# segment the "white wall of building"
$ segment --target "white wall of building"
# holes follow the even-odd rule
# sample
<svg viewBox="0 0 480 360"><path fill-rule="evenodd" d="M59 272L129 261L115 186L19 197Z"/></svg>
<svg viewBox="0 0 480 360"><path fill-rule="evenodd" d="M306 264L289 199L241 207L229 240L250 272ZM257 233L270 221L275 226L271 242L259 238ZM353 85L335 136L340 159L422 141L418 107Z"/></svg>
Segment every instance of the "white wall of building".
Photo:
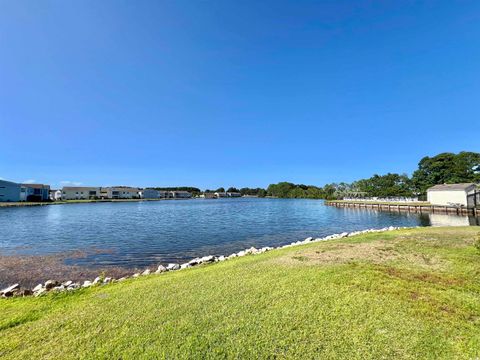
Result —
<svg viewBox="0 0 480 360"><path fill-rule="evenodd" d="M442 205L447 206L453 204L459 204L467 206L467 192L462 190L453 190L449 191L427 191L427 200L433 205Z"/></svg>
<svg viewBox="0 0 480 360"><path fill-rule="evenodd" d="M100 188L96 187L64 187L62 190L62 200L85 200L98 197L100 196Z"/></svg>

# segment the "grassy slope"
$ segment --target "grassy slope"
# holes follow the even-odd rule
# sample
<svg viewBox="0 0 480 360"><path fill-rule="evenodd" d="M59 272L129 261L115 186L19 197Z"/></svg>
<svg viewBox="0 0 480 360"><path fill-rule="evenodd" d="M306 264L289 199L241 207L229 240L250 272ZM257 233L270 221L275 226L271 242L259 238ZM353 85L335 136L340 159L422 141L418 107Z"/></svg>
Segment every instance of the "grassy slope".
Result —
<svg viewBox="0 0 480 360"><path fill-rule="evenodd" d="M286 249L163 275L154 275L104 287L84 290L77 293L0 301L0 358L28 358L32 356L46 358L214 358L263 358L267 357L318 358L475 358L480 356L480 253L472 245L474 236L480 232L480 228L429 228L368 235Z"/></svg>

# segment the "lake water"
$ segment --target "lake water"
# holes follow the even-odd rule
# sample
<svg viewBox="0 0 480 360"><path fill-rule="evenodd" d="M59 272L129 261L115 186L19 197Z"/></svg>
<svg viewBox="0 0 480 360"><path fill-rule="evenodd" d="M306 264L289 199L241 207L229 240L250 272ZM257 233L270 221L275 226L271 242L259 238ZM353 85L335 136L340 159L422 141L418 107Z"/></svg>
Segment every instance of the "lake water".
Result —
<svg viewBox="0 0 480 360"><path fill-rule="evenodd" d="M160 263L179 262L207 254L224 255L250 247L277 246L303 239L310 236L319 237L334 233L387 226L471 225L478 224L478 219L448 215L382 212L372 210L339 208L324 206L322 201L314 200L242 198L235 199L163 201L75 204L36 207L0 208L0 255L39 255L62 254L78 251L85 252L84 256L66 257L67 264L93 267L102 266L142 267Z"/></svg>

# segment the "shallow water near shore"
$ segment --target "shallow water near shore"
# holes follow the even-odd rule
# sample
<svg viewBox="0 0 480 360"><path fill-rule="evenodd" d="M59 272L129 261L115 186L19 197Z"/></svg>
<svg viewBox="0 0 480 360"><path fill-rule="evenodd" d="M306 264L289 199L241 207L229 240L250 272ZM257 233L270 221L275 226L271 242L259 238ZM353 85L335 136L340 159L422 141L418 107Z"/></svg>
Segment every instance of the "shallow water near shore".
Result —
<svg viewBox="0 0 480 360"><path fill-rule="evenodd" d="M311 236L320 237L334 233L390 226L426 226L479 225L479 219L465 216L387 212L361 209L336 208L323 205L323 201L299 199L268 199L242 198L237 199L159 201L116 203L71 204L55 206L11 208L0 208L0 286L14 280L16 276L32 283L45 279L39 266L49 266L43 273L59 276L63 274L81 279L101 271L121 273L169 262L180 262L208 254L225 255L250 247L279 246ZM29 266L36 268L32 275L28 273Z"/></svg>

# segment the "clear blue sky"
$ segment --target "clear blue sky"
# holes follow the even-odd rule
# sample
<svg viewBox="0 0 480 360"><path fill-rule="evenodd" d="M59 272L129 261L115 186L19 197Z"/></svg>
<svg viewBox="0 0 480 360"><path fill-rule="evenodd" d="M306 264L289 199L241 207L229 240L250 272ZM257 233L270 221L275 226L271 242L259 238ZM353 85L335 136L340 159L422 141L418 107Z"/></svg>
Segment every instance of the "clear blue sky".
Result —
<svg viewBox="0 0 480 360"><path fill-rule="evenodd" d="M203 188L261 186L284 180L315 185L356 179L389 172L413 172L422 156L448 151L480 151L480 1L226 1L14 1L0 0L0 177L16 181L33 180L59 186L62 181L87 185L117 185L160 186L191 185Z"/></svg>

